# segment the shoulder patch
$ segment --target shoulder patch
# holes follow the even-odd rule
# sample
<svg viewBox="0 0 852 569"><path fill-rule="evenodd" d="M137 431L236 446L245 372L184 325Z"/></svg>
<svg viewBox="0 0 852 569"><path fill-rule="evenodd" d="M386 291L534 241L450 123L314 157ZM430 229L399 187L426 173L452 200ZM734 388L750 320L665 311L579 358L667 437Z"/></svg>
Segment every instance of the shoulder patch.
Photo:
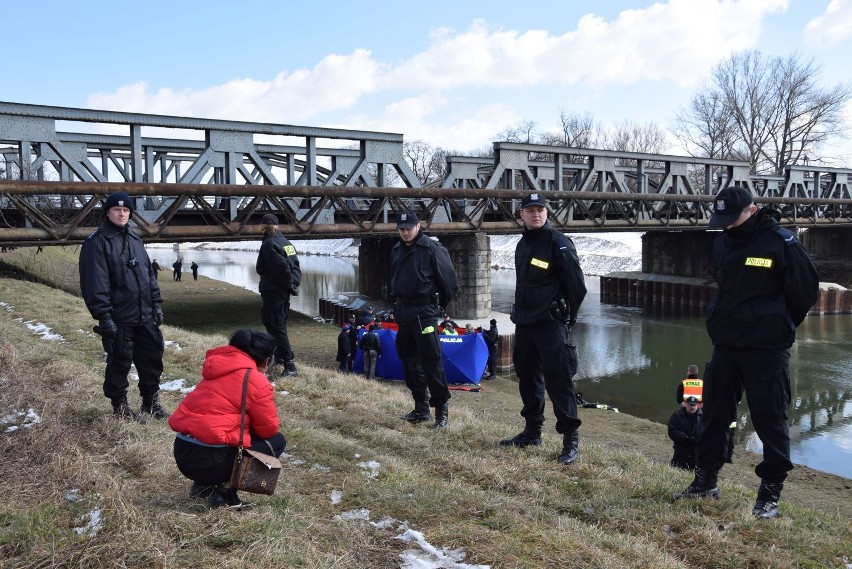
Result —
<svg viewBox="0 0 852 569"><path fill-rule="evenodd" d="M773 228L773 231L783 239L786 245L790 246L798 242L794 234L788 230L780 226Z"/></svg>
<svg viewBox="0 0 852 569"><path fill-rule="evenodd" d="M91 233L91 234L87 236L85 240L87 241L91 240L97 235L98 231L97 228L96 230Z"/></svg>

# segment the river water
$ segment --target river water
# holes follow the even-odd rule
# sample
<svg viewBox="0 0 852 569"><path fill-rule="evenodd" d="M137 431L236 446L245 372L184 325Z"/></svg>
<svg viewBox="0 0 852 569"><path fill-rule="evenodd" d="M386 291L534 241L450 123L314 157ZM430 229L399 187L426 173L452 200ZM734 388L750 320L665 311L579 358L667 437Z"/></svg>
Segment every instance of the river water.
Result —
<svg viewBox="0 0 852 569"><path fill-rule="evenodd" d="M574 340L578 347L580 363L576 381L586 400L610 404L629 414L665 424L675 408L675 391L689 364L697 364L702 371L712 351L702 317L646 315L641 308L600 304L598 277L588 277L589 292L574 330ZM852 479L852 347L848 340L852 331L852 318L847 315L808 317L799 329L791 360L793 403L789 412L793 462ZM300 259L303 275L299 296L292 299L292 309L312 317L318 313L318 300L338 292L358 290L358 263L355 259L326 256L302 255ZM199 264L201 275L257 291L258 277L254 269L256 252L192 249L182 246L180 252L186 269L193 260ZM510 270L492 270L492 306L496 312L507 312L514 296L515 274ZM747 406L742 402L735 446L759 453L763 448L750 423ZM152 248L148 253L169 268L175 252ZM505 326L501 326L501 333L512 332Z"/></svg>

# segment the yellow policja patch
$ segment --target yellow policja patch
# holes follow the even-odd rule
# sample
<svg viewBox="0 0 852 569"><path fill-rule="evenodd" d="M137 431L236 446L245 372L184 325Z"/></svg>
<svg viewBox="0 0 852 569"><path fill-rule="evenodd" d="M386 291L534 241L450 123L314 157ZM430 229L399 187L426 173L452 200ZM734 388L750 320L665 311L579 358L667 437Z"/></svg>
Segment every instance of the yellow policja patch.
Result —
<svg viewBox="0 0 852 569"><path fill-rule="evenodd" d="M536 258L532 258L530 264L546 270L549 266L549 263L545 261L540 260Z"/></svg>
<svg viewBox="0 0 852 569"><path fill-rule="evenodd" d="M284 253L288 256L292 256L296 255L296 251L294 246L290 245L288 245L283 248L284 249Z"/></svg>
<svg viewBox="0 0 852 569"><path fill-rule="evenodd" d="M747 257L745 261L745 266L750 266L764 268L771 268L774 260L767 258Z"/></svg>

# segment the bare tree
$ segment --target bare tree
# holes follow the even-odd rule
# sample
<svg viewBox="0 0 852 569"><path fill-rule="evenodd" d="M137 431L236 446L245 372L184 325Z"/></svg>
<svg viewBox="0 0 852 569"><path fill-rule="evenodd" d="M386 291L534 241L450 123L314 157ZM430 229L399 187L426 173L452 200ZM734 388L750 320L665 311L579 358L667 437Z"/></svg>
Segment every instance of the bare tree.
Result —
<svg viewBox="0 0 852 569"><path fill-rule="evenodd" d="M427 143L421 140L416 140L412 142L405 142L403 145L403 153L404 157L423 186L442 180L446 177L446 157L447 153L439 147L433 147Z"/></svg>
<svg viewBox="0 0 852 569"><path fill-rule="evenodd" d="M587 112L582 114L567 111L560 106L559 126L561 130L563 145L570 147L581 148L594 148L598 146L602 138L602 129L599 123L595 121L593 115Z"/></svg>
<svg viewBox="0 0 852 569"><path fill-rule="evenodd" d="M822 147L834 137L842 135L843 107L852 97L852 87L848 84L839 84L825 90L817 85L821 69L810 60L804 62L797 54L786 57L766 57L756 51L745 51L724 60L712 71L710 83L694 96L688 108L679 112L674 126L678 139L689 153L713 157L736 158L748 161L753 172L783 174L785 166L802 161L807 154L813 160L832 163L831 157L816 158Z"/></svg>
<svg viewBox="0 0 852 569"><path fill-rule="evenodd" d="M735 149L737 129L732 116L725 109L724 99L719 92L705 88L693 97L687 109L681 108L675 116L672 132L682 149L692 156L721 159L743 159Z"/></svg>
<svg viewBox="0 0 852 569"><path fill-rule="evenodd" d="M627 119L616 125L607 133L601 143L602 148L624 152L637 152L659 154L665 151L668 146L665 130L654 122L638 123Z"/></svg>
<svg viewBox="0 0 852 569"><path fill-rule="evenodd" d="M501 141L530 144L537 143L538 136L537 125L536 121L525 120L507 128L497 134L497 140Z"/></svg>

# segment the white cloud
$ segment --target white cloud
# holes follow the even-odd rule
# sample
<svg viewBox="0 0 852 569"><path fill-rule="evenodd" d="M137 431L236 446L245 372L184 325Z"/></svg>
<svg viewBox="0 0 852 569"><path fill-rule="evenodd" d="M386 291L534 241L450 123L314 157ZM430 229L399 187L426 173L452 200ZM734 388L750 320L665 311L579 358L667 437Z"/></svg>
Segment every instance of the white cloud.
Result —
<svg viewBox="0 0 852 569"><path fill-rule="evenodd" d="M162 88L153 92L145 81L123 86L112 93L95 93L88 98L87 103L90 107L134 112L265 122L289 122L304 123L321 113L351 108L364 96L376 91L381 77L381 64L373 59L369 51L359 49L348 55L327 55L313 69L301 69L291 73L281 72L269 82L245 78L232 80L224 84L199 90Z"/></svg>
<svg viewBox="0 0 852 569"><path fill-rule="evenodd" d="M240 78L202 89L153 88L143 81L121 86L112 93L94 93L86 100L89 107L170 115L378 130L403 133L408 140L422 139L435 146L463 150L479 148L509 124L540 114L544 105L555 107L552 96L568 97L560 88L590 96L610 88L621 89L643 85L663 89L694 86L719 60L735 51L755 47L765 16L787 9L788 0L670 0L639 9L624 10L610 21L590 13L573 22L562 22L563 34L545 30L511 30L491 27L483 20L477 20L461 33L444 27L433 32L428 48L403 60L379 61L366 49L324 56L314 67L280 73L270 80ZM555 27L560 27L559 13L554 13Z"/></svg>
<svg viewBox="0 0 852 569"><path fill-rule="evenodd" d="M432 45L425 51L414 56L394 71L396 84L446 89L474 86L504 88L544 85L599 87L630 84L649 79L668 79L680 84L692 84L706 73L717 61L733 52L754 47L758 40L763 18L772 13L785 10L788 4L787 0L672 0L666 4L656 3L645 9L624 10L611 22L593 14L582 16L574 30L556 36L542 30L531 30L523 33L513 30L491 30L483 20L475 21L466 32L455 34L443 28L434 35Z"/></svg>
<svg viewBox="0 0 852 569"><path fill-rule="evenodd" d="M811 20L806 26L804 33L804 40L808 43L818 46L835 46L852 36L852 0L831 0L826 8L825 13Z"/></svg>

